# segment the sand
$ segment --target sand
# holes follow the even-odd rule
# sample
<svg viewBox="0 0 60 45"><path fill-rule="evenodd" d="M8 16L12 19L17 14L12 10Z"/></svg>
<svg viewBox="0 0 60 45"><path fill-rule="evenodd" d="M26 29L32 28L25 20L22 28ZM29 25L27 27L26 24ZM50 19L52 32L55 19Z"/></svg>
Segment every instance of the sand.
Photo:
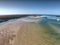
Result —
<svg viewBox="0 0 60 45"><path fill-rule="evenodd" d="M11 45L12 44L11 41L12 43L15 36L16 38L16 34L17 32L20 28L20 26L14 23L10 23L0 26L0 45Z"/></svg>

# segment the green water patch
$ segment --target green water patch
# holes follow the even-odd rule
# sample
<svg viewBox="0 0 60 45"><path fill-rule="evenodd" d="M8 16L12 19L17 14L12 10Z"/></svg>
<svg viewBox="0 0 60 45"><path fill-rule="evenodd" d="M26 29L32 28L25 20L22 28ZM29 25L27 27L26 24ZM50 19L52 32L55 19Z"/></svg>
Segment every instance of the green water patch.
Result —
<svg viewBox="0 0 60 45"><path fill-rule="evenodd" d="M42 26L45 30L44 31L45 33L50 35L51 36L59 40L60 38L60 34L55 31L50 25L49 27L49 23L39 23L41 27Z"/></svg>
<svg viewBox="0 0 60 45"><path fill-rule="evenodd" d="M48 22L44 23L44 22L41 23L39 23L40 27L44 28L43 29L42 35L43 33L42 37L46 39L47 40L51 40L54 44L51 45L60 45L59 41L60 43L60 34L55 31L49 24Z"/></svg>
<svg viewBox="0 0 60 45"><path fill-rule="evenodd" d="M60 23L50 23L56 27L60 28Z"/></svg>
<svg viewBox="0 0 60 45"><path fill-rule="evenodd" d="M43 21L36 23L31 23L36 26L38 32L39 30L40 34L46 35L50 37L55 39L56 40L60 40L60 34L56 32L54 28L51 27L47 21Z"/></svg>

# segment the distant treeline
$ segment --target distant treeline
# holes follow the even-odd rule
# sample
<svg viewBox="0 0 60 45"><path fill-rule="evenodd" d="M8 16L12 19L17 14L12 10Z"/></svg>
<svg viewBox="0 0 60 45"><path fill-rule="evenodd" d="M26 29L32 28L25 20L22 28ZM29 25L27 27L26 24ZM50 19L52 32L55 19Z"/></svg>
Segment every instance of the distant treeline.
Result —
<svg viewBox="0 0 60 45"><path fill-rule="evenodd" d="M10 19L15 19L25 17L30 15L2 15L4 16L0 16L0 22L4 22L9 20Z"/></svg>

